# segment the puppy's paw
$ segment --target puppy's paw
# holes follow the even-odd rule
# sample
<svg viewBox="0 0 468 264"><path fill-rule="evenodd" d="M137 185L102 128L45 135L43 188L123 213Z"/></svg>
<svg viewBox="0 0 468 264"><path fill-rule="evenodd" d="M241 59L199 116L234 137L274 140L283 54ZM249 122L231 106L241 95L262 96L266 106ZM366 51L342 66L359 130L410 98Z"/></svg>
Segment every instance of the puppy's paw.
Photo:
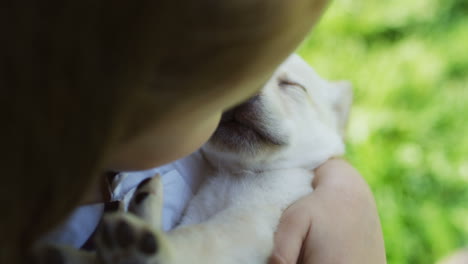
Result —
<svg viewBox="0 0 468 264"><path fill-rule="evenodd" d="M151 178L146 179L139 184L130 202L128 207L128 211L136 215L150 225L153 229L160 230L162 227L161 221L162 216L163 198L163 187L160 176L159 174Z"/></svg>
<svg viewBox="0 0 468 264"><path fill-rule="evenodd" d="M161 234L154 230L146 223L142 220L130 214L120 213L115 213L104 216L98 234L96 242L98 258L105 264L147 264L168 263L164 260L168 257L166 244Z"/></svg>

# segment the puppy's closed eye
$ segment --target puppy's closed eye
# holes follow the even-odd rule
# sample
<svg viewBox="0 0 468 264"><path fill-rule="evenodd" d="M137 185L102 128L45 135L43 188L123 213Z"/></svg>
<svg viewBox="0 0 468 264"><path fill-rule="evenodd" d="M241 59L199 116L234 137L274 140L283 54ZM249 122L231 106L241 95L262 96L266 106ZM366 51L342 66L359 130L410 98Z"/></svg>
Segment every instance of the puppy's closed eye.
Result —
<svg viewBox="0 0 468 264"><path fill-rule="evenodd" d="M283 88L294 87L302 89L305 92L307 92L306 89L303 85L299 83L286 78L280 78L279 77L278 82L279 87Z"/></svg>

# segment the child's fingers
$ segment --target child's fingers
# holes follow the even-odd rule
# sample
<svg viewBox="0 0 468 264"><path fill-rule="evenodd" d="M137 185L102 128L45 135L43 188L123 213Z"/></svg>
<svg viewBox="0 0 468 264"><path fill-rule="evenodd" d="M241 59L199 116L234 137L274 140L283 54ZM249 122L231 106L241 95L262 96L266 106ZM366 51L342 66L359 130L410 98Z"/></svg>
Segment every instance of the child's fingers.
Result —
<svg viewBox="0 0 468 264"><path fill-rule="evenodd" d="M310 227L310 218L307 212L298 209L302 208L297 204L301 204L301 201L297 201L284 212L277 230L275 234L275 244L273 253L269 260L269 264L276 264L297 263L300 255L303 243Z"/></svg>

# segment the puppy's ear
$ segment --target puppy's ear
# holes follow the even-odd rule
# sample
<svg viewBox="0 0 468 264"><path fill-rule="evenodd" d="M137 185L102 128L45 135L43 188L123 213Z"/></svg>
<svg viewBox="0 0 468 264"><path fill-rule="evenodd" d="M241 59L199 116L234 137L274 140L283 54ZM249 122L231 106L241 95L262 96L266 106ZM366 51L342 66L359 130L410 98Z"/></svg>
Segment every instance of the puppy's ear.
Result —
<svg viewBox="0 0 468 264"><path fill-rule="evenodd" d="M351 109L353 98L352 84L347 81L339 81L335 82L330 82L331 87L329 93L332 104L332 108L337 116L338 124L338 129L344 139L346 127L348 122L349 116Z"/></svg>

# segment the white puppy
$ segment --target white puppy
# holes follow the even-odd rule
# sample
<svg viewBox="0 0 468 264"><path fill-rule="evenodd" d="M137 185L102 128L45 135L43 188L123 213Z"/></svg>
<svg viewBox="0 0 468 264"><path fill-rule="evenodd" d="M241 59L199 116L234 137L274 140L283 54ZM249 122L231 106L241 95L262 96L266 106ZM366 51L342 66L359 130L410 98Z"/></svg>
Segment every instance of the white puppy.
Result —
<svg viewBox="0 0 468 264"><path fill-rule="evenodd" d="M298 199L312 191L311 185L313 176L312 170L333 156L343 154L344 148L342 134L351 102L351 89L348 83L331 83L319 77L311 67L297 55L293 55L281 66L257 96L223 114L221 122L211 140L201 149L207 160L214 168L215 173L208 178L189 205L180 224L189 226L174 231L172 236L176 236L176 245L183 244L183 250L175 258L177 263L199 263L193 259L200 259L200 263L265 263L273 247L273 236L283 210ZM192 224L199 224L198 228L193 228Z"/></svg>
<svg viewBox="0 0 468 264"><path fill-rule="evenodd" d="M187 208L180 227L168 233L159 232L162 195L161 185L158 176L139 185L129 206L129 211L138 216L121 212L106 216L98 237L98 256L66 250L57 253L64 263L94 263L98 261L107 264L137 263L142 264L232 264L246 263L253 264L266 263L273 247L273 237L282 213L293 202L312 191L313 169L332 157L344 153L343 132L351 102L351 87L347 82L334 83L324 80L297 55L292 55L276 72L257 96L225 113L218 128L210 140L201 150L214 171L207 179Z"/></svg>

